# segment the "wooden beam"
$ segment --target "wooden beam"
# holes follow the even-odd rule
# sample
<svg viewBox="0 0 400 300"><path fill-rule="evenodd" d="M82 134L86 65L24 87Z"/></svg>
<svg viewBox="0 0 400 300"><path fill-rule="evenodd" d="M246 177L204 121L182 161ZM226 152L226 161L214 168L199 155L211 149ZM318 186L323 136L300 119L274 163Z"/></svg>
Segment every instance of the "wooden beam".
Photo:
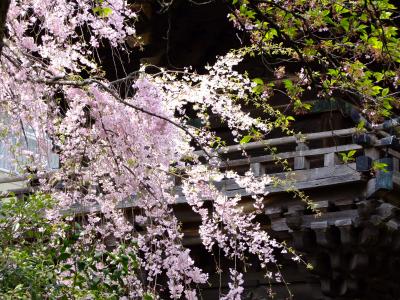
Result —
<svg viewBox="0 0 400 300"><path fill-rule="evenodd" d="M280 180L284 180L290 178L295 184L299 184L302 182L306 182L320 179L331 178L348 175L356 175L357 178L361 179L360 175L355 169L355 162L350 164L346 164L329 167L324 167L302 170L298 170L290 172L286 172L269 174L268 175L272 177ZM218 187L223 185L226 191L236 190L241 189L234 179L230 179L217 183L216 186ZM273 183L270 184L272 187Z"/></svg>
<svg viewBox="0 0 400 300"><path fill-rule="evenodd" d="M355 253L352 257L350 261L349 269L354 272L357 272L364 271L368 268L369 262L369 258L367 254L363 253Z"/></svg>
<svg viewBox="0 0 400 300"><path fill-rule="evenodd" d="M246 150L263 149L267 146L275 146L287 144L292 144L297 142L301 138L303 142L308 141L322 139L326 138L335 137L347 136L352 134L356 132L356 128L350 128L346 129L343 129L312 133L304 134L300 134L297 136L291 136L253 142L248 143L240 145L233 145L225 147L218 149L217 154L223 154L241 151ZM204 155L203 151L195 151L195 154L200 155Z"/></svg>
<svg viewBox="0 0 400 300"><path fill-rule="evenodd" d="M26 176L7 176L6 174L6 177L0 179L0 184L11 183L25 181L29 179L29 176L25 175Z"/></svg>
<svg viewBox="0 0 400 300"><path fill-rule="evenodd" d="M355 209L351 210L347 210L334 212L328 212L324 213L320 216L310 215L304 215L302 221L302 228L311 228L311 224L315 228L322 225L327 227L330 226L341 226L341 223L335 224L336 220L343 220L345 219L349 221L343 222L343 226L347 226L347 222L353 222L358 216L358 211ZM287 226L286 222L286 218L282 218L271 222L271 226L272 230L277 231L291 231L289 227Z"/></svg>
<svg viewBox="0 0 400 300"><path fill-rule="evenodd" d="M295 172L271 174L277 178L284 179L290 176L294 183L287 186L275 186L271 183L265 187L265 193L275 193L284 192L292 188L303 190L328 186L357 182L361 181L362 179L361 175L355 171L355 163L345 165L339 165L332 167L325 167L306 170L299 170ZM251 194L244 189L239 187L234 180L228 180L222 183L220 182L216 184L218 188L224 186L225 194L229 197L233 197L237 195L244 196L248 196ZM178 193L177 203L184 203L187 202L177 187L177 195ZM213 200L211 199L203 199L206 200Z"/></svg>
<svg viewBox="0 0 400 300"><path fill-rule="evenodd" d="M354 170L356 164L351 164L349 165L340 165L333 167L326 167L307 170L302 170L295 172L293 178L295 181L294 187L301 190L348 183L357 182L362 179L360 174ZM63 211L64 214L85 214L91 212L99 212L100 208L99 205L84 206L85 205L77 205L67 210ZM233 197L236 195L247 196L251 195L245 189L241 189L236 183L231 181L224 184L226 189L225 194L229 197ZM265 193L275 193L284 192L289 188L284 186L273 186L272 184L266 186ZM116 208L125 209L135 207L135 199L133 197L118 204ZM178 196L176 204L187 202L184 196L180 193L178 187L177 192ZM270 211L270 214L279 217L283 210ZM286 174L278 173L277 177L285 178ZM203 199L205 200L212 201L212 199Z"/></svg>

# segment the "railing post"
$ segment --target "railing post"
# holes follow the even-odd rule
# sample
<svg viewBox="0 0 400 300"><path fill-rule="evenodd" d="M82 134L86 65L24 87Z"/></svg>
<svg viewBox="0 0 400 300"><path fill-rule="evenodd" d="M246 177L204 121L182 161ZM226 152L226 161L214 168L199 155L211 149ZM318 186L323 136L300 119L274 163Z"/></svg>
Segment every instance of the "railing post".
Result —
<svg viewBox="0 0 400 300"><path fill-rule="evenodd" d="M251 163L250 165L250 169L252 173L256 176L260 176L265 174L265 170L263 166L262 167L261 163Z"/></svg>
<svg viewBox="0 0 400 300"><path fill-rule="evenodd" d="M296 151L300 151L300 156L295 157L294 160L294 170L308 169L310 168L310 164L308 159L305 156L301 155L301 151L303 150L307 150L310 148L303 142L297 142Z"/></svg>
<svg viewBox="0 0 400 300"><path fill-rule="evenodd" d="M335 152L331 152L324 155L324 167L329 167L337 165L340 161L336 153Z"/></svg>

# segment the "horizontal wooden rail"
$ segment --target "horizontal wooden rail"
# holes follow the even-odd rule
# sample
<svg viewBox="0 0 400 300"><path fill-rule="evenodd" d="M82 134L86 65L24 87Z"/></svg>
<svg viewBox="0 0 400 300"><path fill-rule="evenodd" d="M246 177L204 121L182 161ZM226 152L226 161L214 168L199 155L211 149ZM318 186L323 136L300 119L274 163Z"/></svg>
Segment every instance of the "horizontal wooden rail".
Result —
<svg viewBox="0 0 400 300"><path fill-rule="evenodd" d="M0 184L12 183L25 181L30 179L31 180L40 179L55 173L56 171L57 173L57 169L54 169L49 171L42 176L40 176L40 177L34 174L29 174L18 176L7 176L6 172L5 174L4 172L5 177L1 178L0 179Z"/></svg>
<svg viewBox="0 0 400 300"><path fill-rule="evenodd" d="M259 141L255 142L246 143L246 144L233 145L221 148L216 151L219 154L224 154L246 150L250 150L261 149L267 146L275 146L287 144L292 144L301 141L305 142L306 141L316 140L325 138L336 137L340 137L352 135L356 132L356 128L346 128L348 129L335 130L320 132L304 134L300 134L296 136L291 136ZM201 156L205 153L201 150L197 151L194 153Z"/></svg>
<svg viewBox="0 0 400 300"><path fill-rule="evenodd" d="M290 178L293 182L293 184L285 185L287 184L275 186L273 182L270 184L265 186L265 193L278 193L288 191L286 190L296 188L294 189L304 190L329 186L359 182L362 181L362 175L355 170L356 166L354 162L350 164L336 165L334 166L317 168L305 170L300 170L293 172L285 172L281 173L269 174L271 176L278 179L286 179L290 173L291 174ZM251 194L241 187L233 179L223 180L223 181L214 183L217 188L224 191L225 195L229 197L233 197L237 195L244 196L250 196ZM185 203L186 200L181 191L179 185L176 189L177 199L177 203ZM205 200L213 200L211 199L202 199Z"/></svg>
<svg viewBox="0 0 400 300"><path fill-rule="evenodd" d="M0 184L12 183L24 181L29 179L28 176L9 176L5 175L8 176L0 179Z"/></svg>
<svg viewBox="0 0 400 300"><path fill-rule="evenodd" d="M307 157L312 156L323 155L331 153L346 152L352 150L358 150L362 149L362 146L355 144L350 144L348 145L341 145L339 146L322 148L306 150L294 151L290 152L278 153L275 155L266 155L246 158L227 161L224 166L231 167L235 167L255 163L262 163L274 161L277 159L275 158L285 159L297 157L302 156Z"/></svg>

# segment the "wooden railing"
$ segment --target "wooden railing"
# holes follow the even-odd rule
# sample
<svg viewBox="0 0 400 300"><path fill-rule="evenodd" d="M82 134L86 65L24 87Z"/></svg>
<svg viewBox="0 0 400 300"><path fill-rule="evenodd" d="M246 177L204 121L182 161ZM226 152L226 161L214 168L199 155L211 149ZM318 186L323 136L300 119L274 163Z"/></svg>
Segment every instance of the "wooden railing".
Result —
<svg viewBox="0 0 400 300"><path fill-rule="evenodd" d="M290 136L271 139L258 141L239 145L233 145L221 148L217 150L217 154L223 154L235 152L239 151L248 150L262 149L268 146L277 146L287 144L296 144L304 142L323 139L328 138L341 137L350 136L356 132L356 128L349 128L347 129L335 130L320 132L304 134L299 134L295 136ZM201 151L195 151L195 154L201 155L205 154Z"/></svg>
<svg viewBox="0 0 400 300"><path fill-rule="evenodd" d="M365 147L349 142L349 139L343 139L358 133L354 128L343 129L297 135L253 142L240 145L233 145L218 149L214 154L225 157L219 166L223 169L233 169L243 171L251 169L255 175L269 174L279 179L284 179L287 175L287 170L276 170L274 166L277 158L288 160L292 171L291 178L295 183L294 187L299 190L361 181L363 178L362 173L357 171L357 165L353 162L346 164L338 158L338 153L346 153L352 150L356 151L356 156L369 154L372 150L379 152L376 148L386 144L379 140L373 140L374 146ZM214 183L223 189L228 196L240 195L247 196L246 190L241 189L233 180L226 180L221 183ZM309 144L319 141L326 140L335 141L336 146L322 147L320 142L316 148L311 149ZM0 179L0 184L22 181L26 181L27 177L20 176ZM294 147L294 151L271 153L270 148L278 146L287 147L288 145ZM270 185L265 188L265 192L274 193L283 191L288 187ZM244 150L249 153L249 157L230 159L229 156ZM178 195L178 203L186 202L180 191L179 183L177 183L176 191ZM395 172L394 178L398 178L398 159L395 158L394 166ZM121 208L132 206L134 201L131 199L125 203L121 204ZM199 156L203 155L203 151L195 151ZM27 188L22 188L20 192L27 193ZM394 156L399 153L389 149ZM375 154L375 159L379 159L379 154ZM257 152L255 156L251 153Z"/></svg>

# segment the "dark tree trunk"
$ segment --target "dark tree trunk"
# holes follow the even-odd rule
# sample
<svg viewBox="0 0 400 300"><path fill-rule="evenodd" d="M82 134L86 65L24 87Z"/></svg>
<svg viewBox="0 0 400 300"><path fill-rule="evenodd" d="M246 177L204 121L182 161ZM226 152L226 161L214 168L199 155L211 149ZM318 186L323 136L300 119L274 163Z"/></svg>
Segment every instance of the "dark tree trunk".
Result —
<svg viewBox="0 0 400 300"><path fill-rule="evenodd" d="M11 0L0 0L0 55L1 55L3 44L3 39L5 31L5 26L7 14Z"/></svg>

